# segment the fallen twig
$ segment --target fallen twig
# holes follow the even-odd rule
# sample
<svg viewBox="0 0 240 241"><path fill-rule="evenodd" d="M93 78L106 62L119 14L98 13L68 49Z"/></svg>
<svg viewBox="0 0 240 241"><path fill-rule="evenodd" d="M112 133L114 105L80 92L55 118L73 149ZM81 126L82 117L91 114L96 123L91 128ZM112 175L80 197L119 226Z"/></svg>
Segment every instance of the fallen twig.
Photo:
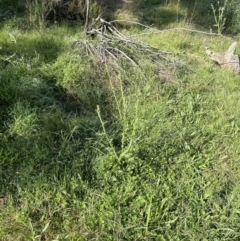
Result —
<svg viewBox="0 0 240 241"><path fill-rule="evenodd" d="M81 54L89 55L95 57L100 64L104 63L104 66L112 65L117 66L121 69L120 64L123 64L122 60L124 60L135 68L138 68L141 72L141 64L147 62L155 65L156 68L164 70L164 74L167 71L173 72L174 69L176 69L176 59L171 52L167 52L159 49L148 44L142 42L138 40L132 36L127 36L120 32L112 23L114 22L108 22L103 19L99 16L97 19L93 20L91 24L87 27L86 32L86 37L80 40L74 41L74 45L77 46Z"/></svg>
<svg viewBox="0 0 240 241"><path fill-rule="evenodd" d="M173 29L158 30L154 29L153 31L146 33L144 33L132 35L129 37L135 37L145 35L155 34L159 34L171 31L184 31L196 33L215 36L220 36L225 38L229 38L231 37L224 36L220 34L216 33L201 31L192 29L180 28L171 28Z"/></svg>

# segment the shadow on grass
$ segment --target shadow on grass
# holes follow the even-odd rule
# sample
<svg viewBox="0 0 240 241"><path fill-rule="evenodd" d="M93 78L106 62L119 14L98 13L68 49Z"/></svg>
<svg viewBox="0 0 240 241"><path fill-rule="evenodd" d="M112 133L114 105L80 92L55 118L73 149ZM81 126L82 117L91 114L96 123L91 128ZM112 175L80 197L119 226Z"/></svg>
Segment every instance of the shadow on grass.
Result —
<svg viewBox="0 0 240 241"><path fill-rule="evenodd" d="M54 61L57 57L59 53L63 50L63 42L62 42L58 39L57 39L53 36L41 36L40 34L36 34L32 36L28 37L22 36L18 38L13 34L9 33L8 35L3 36L2 41L0 40L1 47L0 54L4 56L10 56L14 54L15 54L19 57L27 57L32 58L37 56L35 55L38 55L42 61L46 63Z"/></svg>
<svg viewBox="0 0 240 241"><path fill-rule="evenodd" d="M1 187L0 194L5 194L9 192L13 195L17 192L17 182L21 185L28 185L35 182L36 177L41 173L46 181L55 178L61 181L67 168L70 171L77 170L78 175L80 175L83 181L86 181L90 186L95 176L92 162L94 158L92 139L96 140L96 134L101 126L96 115L88 116L83 113L81 104L79 100L65 92L62 88L54 88L51 93L44 93L44 90L38 90L39 95L34 97L34 93L30 90L24 91L25 97L20 97L17 101L7 108L5 108L5 118L1 121L5 122L5 126L2 130L2 137L0 143L0 150L1 168L0 172L1 178ZM29 102L30 97L34 98Z"/></svg>
<svg viewBox="0 0 240 241"><path fill-rule="evenodd" d="M92 107L84 102L79 96L62 87L57 85L55 81L47 83L40 78L27 76L24 68L9 65L3 76L4 80L0 84L0 89L5 95L0 95L0 103L4 103L0 113L4 114L0 119L0 131L3 137L0 141L0 152L1 168L0 172L1 180L0 187L1 185L0 195L10 192L12 195L17 192L16 182L23 184L34 183L34 177L40 173L46 175L45 179L51 179L55 177L61 181L67 168L70 171L77 170L83 181L92 186L95 174L93 167L93 163L96 152L94 144L98 138L97 133L101 131L101 125L96 112L93 101L92 102ZM100 97L99 101L105 99L104 95Z"/></svg>
<svg viewBox="0 0 240 241"><path fill-rule="evenodd" d="M177 22L184 18L184 15L180 13L175 9L173 9L167 6L163 6L157 5L150 7L142 8L141 12L143 17L144 22L149 25L152 25L158 27L163 27L168 25L174 22Z"/></svg>
<svg viewBox="0 0 240 241"><path fill-rule="evenodd" d="M116 1L110 0L96 0L102 7L103 15L107 20L116 18L116 13L121 11L125 12L133 13L135 17L137 17L140 22L149 25L154 25L152 26L163 28L171 24L179 22L183 20L196 22L196 24L200 24L207 27L209 26L209 20L211 24L213 21L211 6L208 0L199 1L183 0L179 1L169 0L171 1L161 0L155 0L143 1L139 0L125 1L120 0ZM216 3L218 1L212 1ZM123 20L128 20L126 19L120 19ZM126 18L129 16L125 16Z"/></svg>

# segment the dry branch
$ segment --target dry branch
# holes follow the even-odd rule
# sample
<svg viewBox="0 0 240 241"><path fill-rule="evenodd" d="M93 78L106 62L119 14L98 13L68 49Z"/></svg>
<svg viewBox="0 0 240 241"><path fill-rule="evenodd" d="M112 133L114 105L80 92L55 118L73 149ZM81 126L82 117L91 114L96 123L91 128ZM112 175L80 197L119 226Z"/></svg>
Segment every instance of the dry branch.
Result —
<svg viewBox="0 0 240 241"><path fill-rule="evenodd" d="M172 53L164 51L149 45L140 41L135 38L125 35L121 32L110 22L106 21L99 16L98 18L93 20L91 24L87 27L86 32L85 38L80 40L74 41L74 46L80 50L81 54L84 54L88 56L92 56L96 59L101 63L103 63L107 66L114 64L120 67L119 65L123 59L123 63L128 63L134 67L140 69L141 63L147 60L149 63L153 64L159 68L157 69L172 72L176 67L176 59Z"/></svg>

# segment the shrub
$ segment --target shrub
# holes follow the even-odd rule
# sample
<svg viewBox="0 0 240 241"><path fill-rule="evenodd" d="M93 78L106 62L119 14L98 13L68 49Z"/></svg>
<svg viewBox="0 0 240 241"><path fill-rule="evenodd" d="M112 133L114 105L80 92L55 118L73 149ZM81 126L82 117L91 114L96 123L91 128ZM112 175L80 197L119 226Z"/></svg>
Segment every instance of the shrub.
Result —
<svg viewBox="0 0 240 241"><path fill-rule="evenodd" d="M240 2L236 0L232 0L227 6L226 21L226 27L228 32L235 34L239 32L240 30Z"/></svg>
<svg viewBox="0 0 240 241"><path fill-rule="evenodd" d="M29 21L31 26L42 29L46 26L47 20L53 21L60 20L84 20L86 16L86 12L87 8L85 0L25 0L25 8L27 12ZM90 15L97 16L100 12L100 8L97 3L93 1L90 5Z"/></svg>

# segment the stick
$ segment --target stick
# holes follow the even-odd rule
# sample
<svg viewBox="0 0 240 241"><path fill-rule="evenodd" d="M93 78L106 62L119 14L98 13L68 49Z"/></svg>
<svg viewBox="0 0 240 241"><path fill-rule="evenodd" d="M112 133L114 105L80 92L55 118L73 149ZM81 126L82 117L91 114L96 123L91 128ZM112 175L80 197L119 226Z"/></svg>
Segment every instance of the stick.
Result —
<svg viewBox="0 0 240 241"><path fill-rule="evenodd" d="M87 5L86 14L86 18L84 30L84 34L86 35L88 27L89 12L90 4L90 0L86 0L86 7Z"/></svg>
<svg viewBox="0 0 240 241"><path fill-rule="evenodd" d="M196 30L183 28L171 28L173 29L159 30L154 30L153 32L147 33L138 34L134 35L130 35L130 37L132 37L144 35L155 34L164 33L166 32L179 30L184 31L203 34L214 36L219 36L227 38L231 39L229 38L231 37L224 36L220 34L216 33L211 33L203 31Z"/></svg>

